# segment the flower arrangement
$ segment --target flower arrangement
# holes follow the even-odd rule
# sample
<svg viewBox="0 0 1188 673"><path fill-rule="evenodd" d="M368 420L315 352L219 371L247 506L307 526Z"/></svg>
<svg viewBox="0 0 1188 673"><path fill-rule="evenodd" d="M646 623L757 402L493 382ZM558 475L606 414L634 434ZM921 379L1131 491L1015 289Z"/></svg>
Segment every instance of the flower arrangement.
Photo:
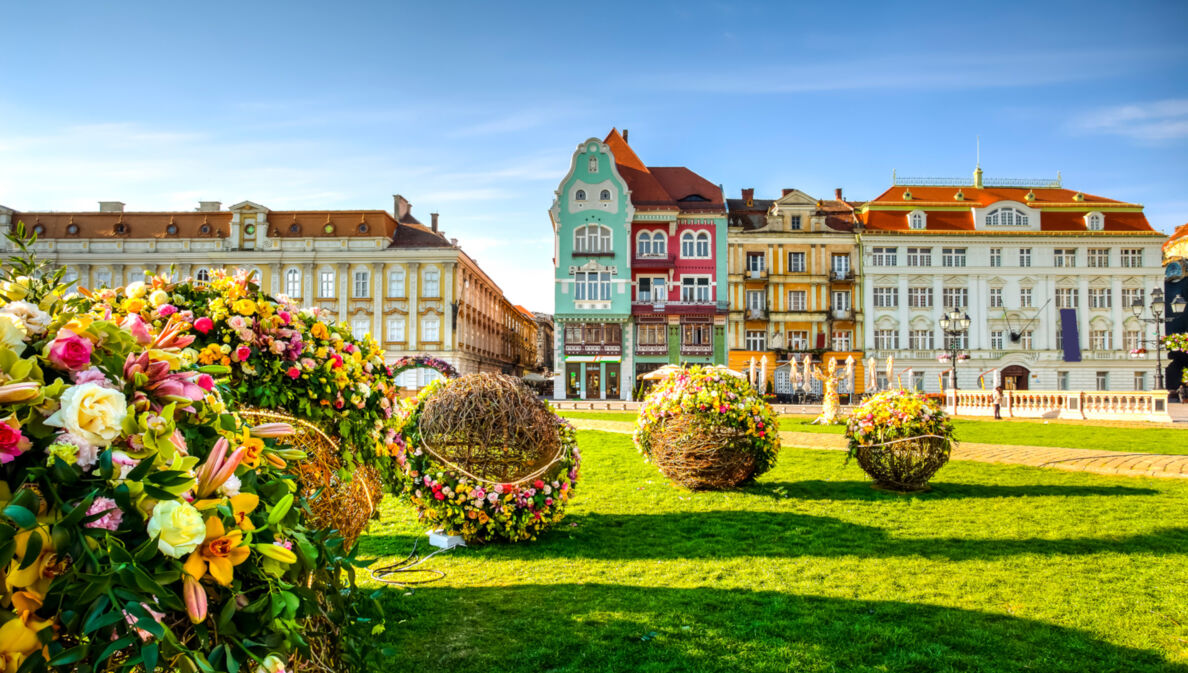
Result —
<svg viewBox="0 0 1188 673"><path fill-rule="evenodd" d="M403 494L417 509L421 519L472 542L535 540L540 533L561 520L579 478L581 458L573 426L556 415L548 403L537 399L525 387L522 407L534 403L540 405L538 417L547 413L549 427L539 430L557 432L557 456L528 479L491 480L472 472L465 466L455 465L427 447L423 438L425 408L434 398L449 393L448 388L469 386L478 377L503 378L503 385L524 386L520 381L489 375L472 375L466 377L432 382L414 397L405 401L397 443L396 461L403 479ZM493 405L484 405L489 412L517 411L493 409ZM463 426L472 420L467 418L453 419ZM467 395L472 399L480 395Z"/></svg>
<svg viewBox="0 0 1188 673"><path fill-rule="evenodd" d="M952 445L953 427L950 419L936 400L914 391L895 389L876 394L868 398L852 412L847 423L848 458L856 458L862 468L876 480L876 484L897 490L917 490L925 486L928 478L948 460Z"/></svg>
<svg viewBox="0 0 1188 673"><path fill-rule="evenodd" d="M695 420L702 430L730 437L728 443L738 452L745 455L750 465L744 479L760 475L774 467L780 444L776 416L771 407L745 379L711 368L693 366L688 368L675 370L655 385L640 409L633 438L638 451L650 459L656 459L661 448L660 434L666 425L683 417ZM727 458L725 454L708 458L707 468L715 461ZM710 487L710 482L695 478L698 487ZM706 449L713 453L720 447L710 446ZM728 480L736 482L737 474Z"/></svg>
<svg viewBox="0 0 1188 673"><path fill-rule="evenodd" d="M1164 348L1169 351L1188 351L1188 333L1169 334L1163 338Z"/></svg>
<svg viewBox="0 0 1188 673"><path fill-rule="evenodd" d="M1145 358L1147 354L1147 349L1140 347L1139 348L1131 349L1129 352L1130 357L1135 358Z"/></svg>
<svg viewBox="0 0 1188 673"><path fill-rule="evenodd" d="M390 366L391 374L395 376L406 370L420 368L428 368L438 372L447 378L454 378L458 376L457 370L447 361L425 354L406 356L399 358Z"/></svg>
<svg viewBox="0 0 1188 673"><path fill-rule="evenodd" d="M21 224L8 237L21 254L7 260L0 274L0 519L0 566L6 569L0 597L0 659L4 670L213 671L217 670L284 671L316 647L314 621L334 630L355 622L349 571L356 563L329 531L310 528L304 520L305 503L286 468L302 454L277 442L292 429L282 424L250 426L229 410L212 374L221 368L188 369L193 338L181 310L150 321L94 315L91 301L66 294L61 275L31 255Z"/></svg>
<svg viewBox="0 0 1188 673"><path fill-rule="evenodd" d="M339 438L346 475L360 464L375 466L383 482L391 487L394 476L385 429L394 422L397 388L378 344L370 338L355 339L346 326L325 320L318 308L299 308L286 299L267 296L247 273L228 274L216 269L208 283L172 282L165 276L154 276L118 289L103 289L86 293L92 302L88 314L118 323L139 336L162 328L167 322L181 320L189 325L193 343L179 354L182 366L220 366L231 406L281 409L321 426Z"/></svg>
<svg viewBox="0 0 1188 673"><path fill-rule="evenodd" d="M951 354L947 353L940 353L937 358L938 362L949 362L952 358Z"/></svg>
<svg viewBox="0 0 1188 673"><path fill-rule="evenodd" d="M960 361L966 361L970 359L970 355L967 353L961 353L957 355L957 360Z"/></svg>

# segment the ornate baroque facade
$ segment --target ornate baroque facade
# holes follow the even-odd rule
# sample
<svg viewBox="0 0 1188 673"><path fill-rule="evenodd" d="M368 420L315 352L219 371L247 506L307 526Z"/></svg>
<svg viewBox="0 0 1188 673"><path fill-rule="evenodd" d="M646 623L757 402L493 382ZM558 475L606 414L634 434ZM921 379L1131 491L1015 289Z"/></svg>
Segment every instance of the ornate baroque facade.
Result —
<svg viewBox="0 0 1188 673"><path fill-rule="evenodd" d="M86 287L118 286L144 277L146 271L204 280L213 268L253 270L265 291L290 296L303 305L320 307L331 320L346 322L357 335L372 334L385 348L390 361L404 355L427 352L450 362L461 372L496 371L521 374L535 362L535 323L504 297L500 289L460 247L438 230L436 213L429 228L412 216L409 201L396 195L393 214L378 210L326 211L277 211L247 200L223 210L219 202L201 202L197 211L159 212L125 212L122 202L101 202L99 212L21 212L0 206L0 226L8 227L20 221L39 235L38 250L68 269L67 277ZM434 374L426 370L407 372L401 383L407 387L423 386Z"/></svg>

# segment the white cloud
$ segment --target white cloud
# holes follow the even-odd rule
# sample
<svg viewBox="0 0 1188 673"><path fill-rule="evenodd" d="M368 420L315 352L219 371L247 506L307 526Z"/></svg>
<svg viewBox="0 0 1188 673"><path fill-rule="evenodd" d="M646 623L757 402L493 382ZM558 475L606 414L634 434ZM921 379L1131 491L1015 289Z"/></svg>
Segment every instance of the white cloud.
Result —
<svg viewBox="0 0 1188 673"><path fill-rule="evenodd" d="M1188 137L1188 99L1169 99L1158 101L1131 104L1102 108L1075 119L1070 125L1074 131L1118 135L1145 142L1172 140Z"/></svg>

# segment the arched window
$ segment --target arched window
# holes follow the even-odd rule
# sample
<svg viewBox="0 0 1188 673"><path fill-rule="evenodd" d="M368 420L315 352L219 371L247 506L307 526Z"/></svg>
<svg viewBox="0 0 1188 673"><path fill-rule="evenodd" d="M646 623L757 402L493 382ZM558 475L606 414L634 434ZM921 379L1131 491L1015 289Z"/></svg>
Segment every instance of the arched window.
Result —
<svg viewBox="0 0 1188 673"><path fill-rule="evenodd" d="M604 189L600 193L600 200L605 201L609 201L611 198L611 194L610 190Z"/></svg>
<svg viewBox="0 0 1188 673"><path fill-rule="evenodd" d="M1100 213L1095 212L1089 214L1086 219L1087 229L1093 231L1099 231L1103 229L1104 223L1104 216Z"/></svg>
<svg viewBox="0 0 1188 673"><path fill-rule="evenodd" d="M1006 207L997 209L988 214L986 218L986 226L991 227L997 226L1006 227L1025 227L1028 223L1028 218L1027 214L1019 210L1012 208Z"/></svg>
<svg viewBox="0 0 1188 673"><path fill-rule="evenodd" d="M302 296L301 279L301 272L297 269L291 268L285 272L285 294L291 298Z"/></svg>
<svg viewBox="0 0 1188 673"><path fill-rule="evenodd" d="M710 257L710 238L709 234L705 232L700 232L696 238L696 256L702 258L706 258Z"/></svg>
<svg viewBox="0 0 1188 673"><path fill-rule="evenodd" d="M666 236L661 232L658 231L653 233L652 238L651 254L660 257L666 256Z"/></svg>
<svg viewBox="0 0 1188 673"><path fill-rule="evenodd" d="M612 252L612 237L610 228L595 224L590 224L575 229L574 250L577 254L600 253L607 253Z"/></svg>
<svg viewBox="0 0 1188 673"><path fill-rule="evenodd" d="M582 201L586 200L586 192L580 189L575 192L575 199L578 201Z"/></svg>
<svg viewBox="0 0 1188 673"><path fill-rule="evenodd" d="M95 286L99 288L106 288L111 286L111 280L112 278L110 269L103 268L101 269L97 269L94 274L95 282Z"/></svg>
<svg viewBox="0 0 1188 673"><path fill-rule="evenodd" d="M195 279L197 283L206 283L210 282L210 274L208 269L204 268L199 268L195 275Z"/></svg>
<svg viewBox="0 0 1188 673"><path fill-rule="evenodd" d="M422 273L422 289L421 296L428 298L435 298L440 297L440 275L438 269L434 268L427 268Z"/></svg>
<svg viewBox="0 0 1188 673"><path fill-rule="evenodd" d="M636 253L637 257L642 257L652 255L651 240L651 234L647 232L641 232L637 239L637 248Z"/></svg>
<svg viewBox="0 0 1188 673"><path fill-rule="evenodd" d="M695 238L693 232L686 232L681 235L681 256L687 258L695 256Z"/></svg>
<svg viewBox="0 0 1188 673"><path fill-rule="evenodd" d="M924 229L926 225L925 214L919 211L915 211L909 214L909 228L917 230Z"/></svg>

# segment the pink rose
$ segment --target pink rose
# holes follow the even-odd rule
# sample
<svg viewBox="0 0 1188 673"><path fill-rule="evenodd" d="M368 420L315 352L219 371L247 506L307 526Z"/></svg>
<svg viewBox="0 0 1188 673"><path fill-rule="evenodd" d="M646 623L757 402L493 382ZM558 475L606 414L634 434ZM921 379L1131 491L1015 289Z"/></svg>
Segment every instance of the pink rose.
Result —
<svg viewBox="0 0 1188 673"><path fill-rule="evenodd" d="M281 310L278 314L281 319L285 325L291 324L291 315L289 312Z"/></svg>
<svg viewBox="0 0 1188 673"><path fill-rule="evenodd" d="M0 422L0 463L7 464L30 448L31 442L24 437L14 419L6 422Z"/></svg>
<svg viewBox="0 0 1188 673"><path fill-rule="evenodd" d="M162 317L167 317L172 315L178 312L178 309L174 306L170 304L164 304L157 309L158 315Z"/></svg>
<svg viewBox="0 0 1188 673"><path fill-rule="evenodd" d="M250 347L246 345L240 345L235 352L236 361L245 362L252 356L252 351Z"/></svg>
<svg viewBox="0 0 1188 673"><path fill-rule="evenodd" d="M146 345L152 342L152 337L149 332L147 324L138 315L130 314L124 320L120 326L128 330L133 336L139 345Z"/></svg>
<svg viewBox="0 0 1188 673"><path fill-rule="evenodd" d="M92 353L92 343L87 339L79 336L69 330L63 329L58 332L56 339L49 345L48 358L51 363L66 370L75 371L89 367Z"/></svg>
<svg viewBox="0 0 1188 673"><path fill-rule="evenodd" d="M337 354L333 354L330 359L334 362L333 367L335 369L343 367L343 358Z"/></svg>
<svg viewBox="0 0 1188 673"><path fill-rule="evenodd" d="M291 366L286 373L290 378L295 379L299 378L301 373L299 369L295 366Z"/></svg>
<svg viewBox="0 0 1188 673"><path fill-rule="evenodd" d="M195 330L202 334L206 334L213 329L213 321L208 317L199 317L194 323L193 326Z"/></svg>
<svg viewBox="0 0 1188 673"><path fill-rule="evenodd" d="M211 391L214 386L214 378L208 374L203 373L198 376L195 381L197 385L207 392Z"/></svg>
<svg viewBox="0 0 1188 673"><path fill-rule="evenodd" d="M98 519L84 524L85 527L102 529L113 531L117 530L122 521L123 513L114 500L106 497L97 497L87 511L87 516L102 514Z"/></svg>

